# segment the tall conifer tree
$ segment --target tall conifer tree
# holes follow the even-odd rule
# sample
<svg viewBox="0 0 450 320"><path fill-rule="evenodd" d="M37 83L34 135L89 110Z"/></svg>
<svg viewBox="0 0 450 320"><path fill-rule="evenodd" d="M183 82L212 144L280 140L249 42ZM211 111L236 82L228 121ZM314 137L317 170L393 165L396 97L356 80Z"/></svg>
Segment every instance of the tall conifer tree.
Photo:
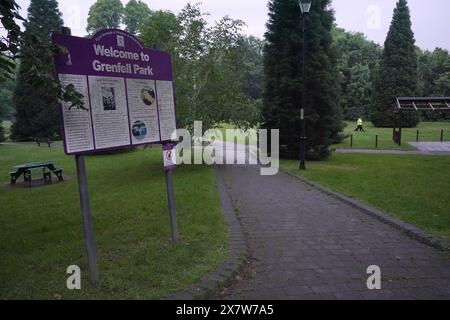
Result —
<svg viewBox="0 0 450 320"><path fill-rule="evenodd" d="M24 25L25 27L24 36L24 45L20 51L21 58L16 87L13 96L13 103L16 109L15 118L15 122L12 128L12 138L16 140L53 140L59 133L60 115L56 90L52 87L45 84L36 82L32 77L35 57L39 57L43 61L49 61L46 65L41 65L41 70L37 71L44 77L53 77L53 61L52 52L50 49L52 32L61 30L63 23L60 12L58 8L58 2L55 0L32 0L28 9L28 18Z"/></svg>
<svg viewBox="0 0 450 320"><path fill-rule="evenodd" d="M264 69L265 81L264 86L263 127L269 129L280 129L281 156L291 158L299 158L300 141L300 110L302 102L302 90L306 90L306 97L305 114L307 122L307 155L309 159L325 159L330 155L329 146L340 140L340 132L343 128L339 85L336 64L336 55L332 46L332 36L331 32L334 21L334 14L330 6L330 0L313 0L311 11L306 18L306 83L303 83L302 62L302 51L303 39L301 15L300 8L297 0L270 0L269 5L269 21L267 25L268 30L265 35L266 43L264 55Z"/></svg>
<svg viewBox="0 0 450 320"><path fill-rule="evenodd" d="M394 125L393 112L395 97L407 97L417 95L419 85L418 62L418 58L415 45L414 32L413 34L409 7L406 0L399 0L393 14L393 18L385 43L381 63L375 85L374 103L370 118L376 127L390 127ZM418 114L410 113L403 113L401 122L404 127L413 127L417 125L419 119Z"/></svg>

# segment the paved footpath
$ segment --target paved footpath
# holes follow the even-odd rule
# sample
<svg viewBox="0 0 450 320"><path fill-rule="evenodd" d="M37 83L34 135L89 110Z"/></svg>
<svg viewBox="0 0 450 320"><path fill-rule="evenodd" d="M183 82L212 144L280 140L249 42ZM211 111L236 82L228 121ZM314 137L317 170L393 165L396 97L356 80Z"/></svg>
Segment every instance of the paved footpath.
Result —
<svg viewBox="0 0 450 320"><path fill-rule="evenodd" d="M404 235L399 231L359 211L304 184L298 180L283 173L276 176L262 177L257 166L220 166L217 170L224 180L247 236L251 257L251 262L239 281L224 291L222 299L450 299L450 257L439 251L418 242ZM371 265L378 265L382 272L382 290L373 291L367 290L367 268Z"/></svg>
<svg viewBox="0 0 450 320"><path fill-rule="evenodd" d="M338 149L337 148L336 153L340 153L361 154L373 154L394 155L430 155L429 153L425 153L421 151L413 151L391 150L369 149Z"/></svg>
<svg viewBox="0 0 450 320"><path fill-rule="evenodd" d="M409 142L410 145L416 148L421 152L425 153L438 154L450 154L450 142Z"/></svg>
<svg viewBox="0 0 450 320"><path fill-rule="evenodd" d="M381 154L404 155L443 155L450 156L450 142L409 142L409 144L418 150L407 151L399 150L391 150L369 149L337 149L336 151L337 153L372 154Z"/></svg>

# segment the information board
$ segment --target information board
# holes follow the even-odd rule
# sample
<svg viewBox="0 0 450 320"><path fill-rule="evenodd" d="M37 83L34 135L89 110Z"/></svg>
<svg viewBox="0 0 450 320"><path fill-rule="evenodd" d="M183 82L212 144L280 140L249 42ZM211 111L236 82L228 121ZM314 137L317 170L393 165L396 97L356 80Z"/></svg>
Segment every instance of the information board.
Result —
<svg viewBox="0 0 450 320"><path fill-rule="evenodd" d="M64 85L72 84L78 92L84 96L85 110L72 108L70 103L62 102L63 136L65 151L67 155L85 154L149 144L170 142L172 133L176 130L176 119L171 56L167 53L145 48L137 38L127 32L109 28L98 33L90 39L57 34L53 35L53 43L66 49L55 55L55 68L57 76Z"/></svg>

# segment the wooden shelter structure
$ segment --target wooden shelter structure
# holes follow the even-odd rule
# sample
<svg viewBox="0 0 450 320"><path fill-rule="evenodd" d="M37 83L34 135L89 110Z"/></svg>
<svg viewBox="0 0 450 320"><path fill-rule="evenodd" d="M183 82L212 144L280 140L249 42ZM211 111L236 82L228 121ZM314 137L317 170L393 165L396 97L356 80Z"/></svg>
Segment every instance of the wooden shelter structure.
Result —
<svg viewBox="0 0 450 320"><path fill-rule="evenodd" d="M394 118L393 139L396 144L401 145L402 141L402 125L400 116L402 112L416 112L420 111L443 112L450 112L450 97L396 97L396 103L394 109Z"/></svg>

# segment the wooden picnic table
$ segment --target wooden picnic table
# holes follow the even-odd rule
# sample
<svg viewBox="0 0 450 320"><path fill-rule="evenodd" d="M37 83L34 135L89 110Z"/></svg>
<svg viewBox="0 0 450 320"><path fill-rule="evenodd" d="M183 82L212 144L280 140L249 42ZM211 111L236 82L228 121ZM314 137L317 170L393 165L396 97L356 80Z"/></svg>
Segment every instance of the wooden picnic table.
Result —
<svg viewBox="0 0 450 320"><path fill-rule="evenodd" d="M11 184L14 185L19 178L23 175L24 177L24 182L28 182L31 187L32 177L31 170L36 169L42 169L43 178L46 184L52 184L52 174L56 175L59 181L63 181L63 169L60 169L55 166L55 161L46 161L42 162L23 164L15 166L16 171L10 173L11 179Z"/></svg>

